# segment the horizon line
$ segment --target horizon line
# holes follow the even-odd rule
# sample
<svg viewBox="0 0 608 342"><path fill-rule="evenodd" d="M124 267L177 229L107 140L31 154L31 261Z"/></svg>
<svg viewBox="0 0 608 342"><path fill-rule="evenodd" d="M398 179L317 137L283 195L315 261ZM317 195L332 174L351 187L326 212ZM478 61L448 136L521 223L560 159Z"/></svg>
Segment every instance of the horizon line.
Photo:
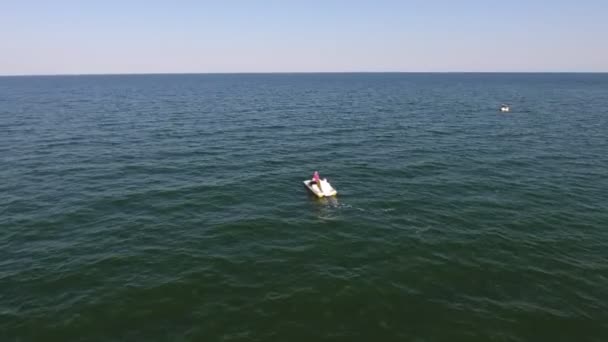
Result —
<svg viewBox="0 0 608 342"><path fill-rule="evenodd" d="M51 73L29 74L0 74L0 77L42 77L65 76L134 76L157 75L252 75L275 74L606 74L608 71L236 71L234 72L148 72L104 73Z"/></svg>

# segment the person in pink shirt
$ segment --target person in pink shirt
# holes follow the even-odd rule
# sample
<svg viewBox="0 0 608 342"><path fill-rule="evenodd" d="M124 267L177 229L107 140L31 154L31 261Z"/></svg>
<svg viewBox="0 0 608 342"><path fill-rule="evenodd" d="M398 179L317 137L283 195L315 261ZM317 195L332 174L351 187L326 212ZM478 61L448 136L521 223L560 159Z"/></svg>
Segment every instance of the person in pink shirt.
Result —
<svg viewBox="0 0 608 342"><path fill-rule="evenodd" d="M313 184L317 184L318 187L321 192L323 192L323 190L321 186L321 182L320 177L318 171L315 171L313 175L312 182Z"/></svg>

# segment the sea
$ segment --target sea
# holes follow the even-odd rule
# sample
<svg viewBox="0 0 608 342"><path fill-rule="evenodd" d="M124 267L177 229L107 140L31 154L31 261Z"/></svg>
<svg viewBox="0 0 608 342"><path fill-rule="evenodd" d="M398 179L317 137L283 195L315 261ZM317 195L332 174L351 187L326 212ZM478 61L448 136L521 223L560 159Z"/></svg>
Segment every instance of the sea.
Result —
<svg viewBox="0 0 608 342"><path fill-rule="evenodd" d="M608 342L608 73L280 73L276 74L181 74L44 76L0 77L0 341L593 341ZM302 185L316 170L338 190L337 197L317 199ZM511 107L509 114L498 111L503 102Z"/></svg>

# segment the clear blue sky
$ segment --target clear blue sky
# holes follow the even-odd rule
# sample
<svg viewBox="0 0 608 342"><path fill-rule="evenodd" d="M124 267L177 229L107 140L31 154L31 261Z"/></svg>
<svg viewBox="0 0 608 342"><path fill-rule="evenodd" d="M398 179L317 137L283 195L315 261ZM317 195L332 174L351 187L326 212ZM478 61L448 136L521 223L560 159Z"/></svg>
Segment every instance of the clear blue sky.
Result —
<svg viewBox="0 0 608 342"><path fill-rule="evenodd" d="M280 0L155 1L133 0L78 1L74 0L3 0L0 4L0 74L158 73L173 72L264 72L361 71L608 71L608 0L553 1L529 0L401 0L354 1Z"/></svg>

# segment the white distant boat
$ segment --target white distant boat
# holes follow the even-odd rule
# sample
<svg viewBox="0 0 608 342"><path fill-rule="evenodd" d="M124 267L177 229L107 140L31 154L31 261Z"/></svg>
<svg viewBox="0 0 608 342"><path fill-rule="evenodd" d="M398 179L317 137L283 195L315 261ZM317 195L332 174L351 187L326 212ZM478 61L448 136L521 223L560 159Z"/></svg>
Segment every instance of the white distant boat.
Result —
<svg viewBox="0 0 608 342"><path fill-rule="evenodd" d="M503 112L510 112L510 107L506 104L502 104L500 108L500 111Z"/></svg>
<svg viewBox="0 0 608 342"><path fill-rule="evenodd" d="M318 197L321 198L325 197L329 197L337 195L337 192L326 179L320 180L321 188L311 180L307 180L303 181L304 185L314 194Z"/></svg>

